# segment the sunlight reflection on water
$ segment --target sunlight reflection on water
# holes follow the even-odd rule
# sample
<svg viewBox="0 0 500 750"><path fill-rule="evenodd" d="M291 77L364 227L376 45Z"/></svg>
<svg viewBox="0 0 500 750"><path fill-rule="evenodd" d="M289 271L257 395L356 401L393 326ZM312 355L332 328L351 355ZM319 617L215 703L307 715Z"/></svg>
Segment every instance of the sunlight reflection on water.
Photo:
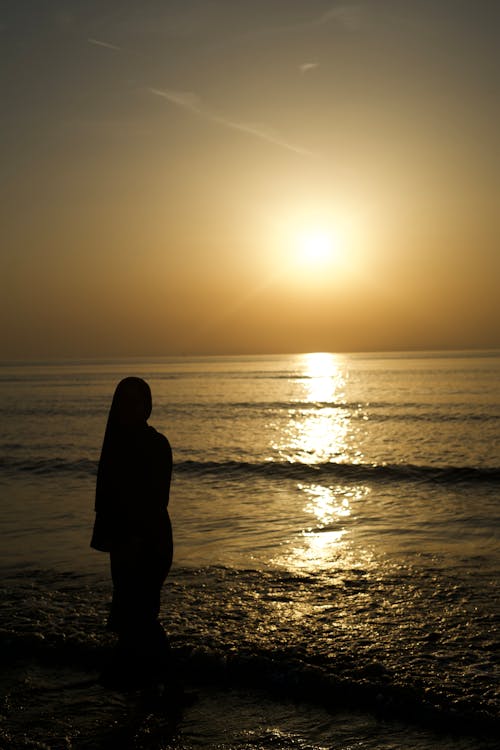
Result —
<svg viewBox="0 0 500 750"><path fill-rule="evenodd" d="M288 461L317 464L332 460L339 461L353 460L350 449L351 417L350 410L345 401L345 391L347 376L346 364L340 356L326 353L315 353L302 356L303 373L301 380L301 389L296 409L291 409L289 422L273 445L280 458ZM362 458L358 454L357 461Z"/></svg>
<svg viewBox="0 0 500 750"><path fill-rule="evenodd" d="M308 392L308 400L311 402L333 402L344 397L344 390L346 382L345 364L340 356L327 353L312 353L303 356L304 364L304 375L308 378L306 385Z"/></svg>
<svg viewBox="0 0 500 750"><path fill-rule="evenodd" d="M332 566L344 565L349 557L349 565L361 561L352 559L358 555L354 548L349 519L354 516L356 504L362 501L369 492L369 488L361 485L353 486L342 486L304 485L300 484L297 489L306 496L304 510L313 517L315 523L303 531L299 539L294 541L285 555L287 565L297 569L306 569L318 571L331 569Z"/></svg>
<svg viewBox="0 0 500 750"><path fill-rule="evenodd" d="M358 446L352 419L352 407L346 401L347 370L343 357L327 353L303 354L303 377L301 383L303 390L299 403L306 408L291 409L289 422L273 446L282 460L316 465L328 462L339 462L359 463L364 457ZM313 523L302 532L299 538L291 540L281 561L291 568L300 569L325 570L353 555L349 521L353 513L353 506L364 498L369 492L369 488L363 485L348 486L298 483L297 488L304 502L303 509L306 515L312 516Z"/></svg>

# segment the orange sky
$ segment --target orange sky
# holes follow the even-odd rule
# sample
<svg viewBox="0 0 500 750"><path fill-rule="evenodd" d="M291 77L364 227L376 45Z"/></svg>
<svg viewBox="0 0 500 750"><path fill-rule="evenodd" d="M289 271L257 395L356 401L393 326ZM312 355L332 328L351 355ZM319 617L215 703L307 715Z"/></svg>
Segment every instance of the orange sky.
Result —
<svg viewBox="0 0 500 750"><path fill-rule="evenodd" d="M71 357L495 347L500 346L499 78L497 43L500 7L486 0L341 2L263 0L254 2L183 0L139 4L8 2L0 26L3 86L2 115L2 340L0 358Z"/></svg>

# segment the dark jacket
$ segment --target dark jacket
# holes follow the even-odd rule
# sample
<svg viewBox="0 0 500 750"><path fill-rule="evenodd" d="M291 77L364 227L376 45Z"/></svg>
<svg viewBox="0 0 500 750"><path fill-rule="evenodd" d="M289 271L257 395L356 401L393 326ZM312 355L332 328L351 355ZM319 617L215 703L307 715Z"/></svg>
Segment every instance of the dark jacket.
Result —
<svg viewBox="0 0 500 750"><path fill-rule="evenodd" d="M113 548L137 544L148 547L151 552L160 550L166 545L171 545L171 528L167 510L172 469L172 453L170 445L166 437L147 424L108 432L105 438L98 471L95 508L96 514L91 546L100 551L111 552Z"/></svg>

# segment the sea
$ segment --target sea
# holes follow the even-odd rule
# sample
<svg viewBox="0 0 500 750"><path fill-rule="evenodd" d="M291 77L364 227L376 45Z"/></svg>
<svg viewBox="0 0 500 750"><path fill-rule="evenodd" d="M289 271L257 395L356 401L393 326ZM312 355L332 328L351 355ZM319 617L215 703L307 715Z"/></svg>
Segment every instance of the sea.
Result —
<svg viewBox="0 0 500 750"><path fill-rule="evenodd" d="M2 535L0 554L0 749L98 750L102 748L178 748L335 750L493 750L500 735L499 639L500 505L500 350L361 354L312 353L274 356L190 357L85 361L9 362L0 363L0 516ZM101 667L115 646L105 627L111 592L108 555L90 549L96 471L108 411L117 382L129 374L146 378L154 397L150 423L169 438L175 461L169 508L174 530L174 564L163 590L161 617L172 647L173 666L184 693L109 688L99 678Z"/></svg>

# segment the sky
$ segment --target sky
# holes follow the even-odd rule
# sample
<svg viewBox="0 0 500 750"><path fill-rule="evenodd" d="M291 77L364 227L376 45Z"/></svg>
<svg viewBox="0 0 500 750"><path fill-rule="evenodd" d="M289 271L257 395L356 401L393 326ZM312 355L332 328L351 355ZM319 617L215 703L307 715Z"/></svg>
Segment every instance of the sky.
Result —
<svg viewBox="0 0 500 750"><path fill-rule="evenodd" d="M491 348L500 347L500 63L498 55L499 3L493 0L372 0L364 2L309 0L178 0L115 1L9 0L0 4L0 145L1 309L0 360L101 357Z"/></svg>

